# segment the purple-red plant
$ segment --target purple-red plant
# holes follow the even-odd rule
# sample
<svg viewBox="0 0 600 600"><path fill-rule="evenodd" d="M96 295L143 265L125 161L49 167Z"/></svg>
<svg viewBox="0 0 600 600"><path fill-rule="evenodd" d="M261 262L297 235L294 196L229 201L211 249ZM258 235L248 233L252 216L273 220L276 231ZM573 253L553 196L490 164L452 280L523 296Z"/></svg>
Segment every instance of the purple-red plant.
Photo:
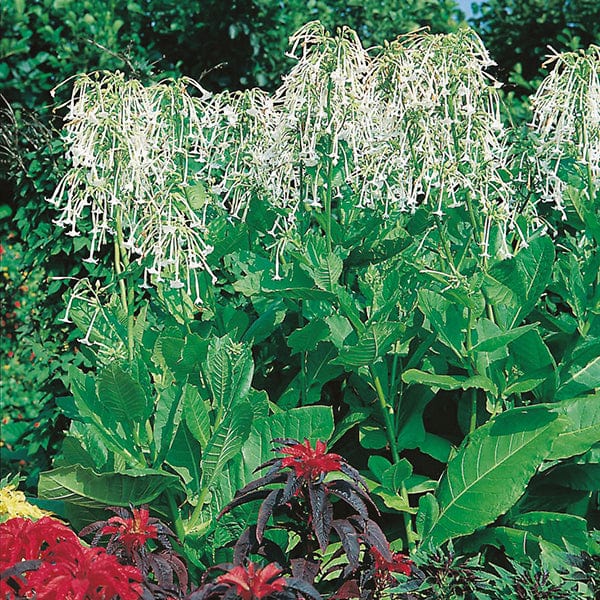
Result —
<svg viewBox="0 0 600 600"><path fill-rule="evenodd" d="M315 588L304 580L293 577L284 577L282 569L276 563L270 563L262 567L250 561L246 566L238 565L221 565L215 568L226 570L224 574L218 576L215 580L205 583L190 595L187 600L232 600L236 598L240 600L321 600L321 597Z"/></svg>
<svg viewBox="0 0 600 600"><path fill-rule="evenodd" d="M356 469L349 465L340 455L328 452L324 441L317 441L313 448L308 440L274 439L274 450L283 456L265 462L257 470L268 469L266 473L237 492L234 498L220 513L225 514L234 508L251 501L263 499L258 512L256 526L250 528L239 538L234 550L234 564L243 565L251 553L258 554L288 565L294 577L312 584L323 569L322 558L334 535L340 540L342 549L333 556L345 555L346 563L344 567L331 567L328 572L341 571L338 587L353 579L358 582L358 572L366 564L374 564L374 556L378 557L379 565L387 564L396 569L400 564L392 553L385 535L380 528L369 516L369 510L379 513L369 496L366 484ZM296 533L301 541L286 555L264 535L267 523L271 517L278 517L277 525Z"/></svg>
<svg viewBox="0 0 600 600"><path fill-rule="evenodd" d="M142 574L136 567L123 565L103 548L90 548L82 545L78 537L65 525L50 516L36 521L18 517L0 524L0 591L3 599L32 598L39 600L54 600L58 598L66 600L138 600L142 594Z"/></svg>
<svg viewBox="0 0 600 600"><path fill-rule="evenodd" d="M143 574L145 588L150 592L146 597L181 597L185 594L188 584L188 575L186 565L173 550L168 536L175 536L174 532L159 519L151 517L147 505L129 510L121 507L108 507L116 514L108 519L95 522L81 530L80 535L85 536L95 532L92 542L95 546L103 537L108 536L107 551L118 556L122 563L133 565ZM149 542L153 542L154 548L149 548Z"/></svg>

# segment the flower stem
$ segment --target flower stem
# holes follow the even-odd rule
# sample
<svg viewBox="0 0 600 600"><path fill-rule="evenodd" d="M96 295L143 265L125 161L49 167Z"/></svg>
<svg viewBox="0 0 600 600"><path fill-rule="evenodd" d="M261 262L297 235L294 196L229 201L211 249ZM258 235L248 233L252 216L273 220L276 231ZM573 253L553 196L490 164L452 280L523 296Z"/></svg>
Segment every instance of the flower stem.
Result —
<svg viewBox="0 0 600 600"><path fill-rule="evenodd" d="M127 285L124 273L129 266L129 261L127 253L124 246L124 241L121 217L121 212L117 211L115 222L116 230L116 237L114 243L115 271L117 276L120 292L122 306L127 318L127 343L129 360L132 364L134 356L134 339L133 328L134 324L133 303L133 288L130 281Z"/></svg>
<svg viewBox="0 0 600 600"><path fill-rule="evenodd" d="M400 461L400 457L395 434L395 428L393 420L393 409L386 400L381 381L371 365L370 371L377 395L378 401L385 423L386 433L390 447L393 463L396 464ZM411 517L408 512L403 512L405 531L409 549L412 552L415 548L415 535L413 531ZM408 492L403 482L400 491L401 496L407 507L409 506Z"/></svg>

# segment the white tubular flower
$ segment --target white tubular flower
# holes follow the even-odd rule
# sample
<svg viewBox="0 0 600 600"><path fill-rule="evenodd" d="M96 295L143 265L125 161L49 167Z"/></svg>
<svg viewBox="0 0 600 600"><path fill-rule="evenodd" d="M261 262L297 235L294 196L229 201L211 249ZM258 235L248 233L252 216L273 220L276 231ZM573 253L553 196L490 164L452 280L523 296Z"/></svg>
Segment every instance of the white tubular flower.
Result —
<svg viewBox="0 0 600 600"><path fill-rule="evenodd" d="M90 255L84 260L94 263L99 250L116 235L118 218L124 237L123 249L145 261L149 275L172 279L171 285L177 288L190 279L190 268L207 268L205 259L207 244L204 239L206 211L199 214L186 199L185 191L188 185L189 156L192 143L201 135L203 103L210 96L192 80L166 81L146 87L136 80L127 81L121 73L99 73L81 76L76 80L66 116L65 137L72 166L49 201L60 211L56 223L66 228L66 235L90 234ZM188 94L187 86L203 92L199 101Z"/></svg>
<svg viewBox="0 0 600 600"><path fill-rule="evenodd" d="M563 161L574 162L580 166L587 184L586 198L588 202L593 203L597 191L600 187L600 46L592 46L586 51L572 52L553 55L545 64L554 66L552 71L543 81L531 101L533 110L532 128L536 143L535 168L538 176L536 185L544 201L553 203L555 208L564 214L564 194L567 184L560 172Z"/></svg>

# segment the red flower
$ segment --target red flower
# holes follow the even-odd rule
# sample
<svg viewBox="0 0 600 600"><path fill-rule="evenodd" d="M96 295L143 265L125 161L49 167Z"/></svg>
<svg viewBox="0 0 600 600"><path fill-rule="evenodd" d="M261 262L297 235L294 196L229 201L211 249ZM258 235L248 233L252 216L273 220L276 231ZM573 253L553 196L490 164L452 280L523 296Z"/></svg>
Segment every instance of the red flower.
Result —
<svg viewBox="0 0 600 600"><path fill-rule="evenodd" d="M0 569L7 568L22 560L47 559L51 558L59 545L71 548L80 545L79 539L74 532L61 522L51 517L43 517L37 521L33 521L21 517L17 517L0 524Z"/></svg>
<svg viewBox="0 0 600 600"><path fill-rule="evenodd" d="M21 302L17 300L17 301L14 302L14 306L17 308L21 308Z"/></svg>
<svg viewBox="0 0 600 600"><path fill-rule="evenodd" d="M141 509L132 508L133 518L124 518L119 516L115 516L108 519L109 525L104 526L101 531L101 535L108 535L117 534L121 542L129 553L144 546L149 539L157 539L158 535L158 530L157 526L150 523L149 512L147 508L142 507Z"/></svg>
<svg viewBox="0 0 600 600"><path fill-rule="evenodd" d="M389 579L389 573L402 573L408 577L411 573L413 561L411 560L401 553L396 552L392 553L392 560L390 561L386 560L382 555L374 546L370 550L375 562L376 578Z"/></svg>
<svg viewBox="0 0 600 600"><path fill-rule="evenodd" d="M326 446L325 442L318 440L314 449L311 446L309 440L305 438L304 443L299 442L293 445L282 447L279 451L284 454L289 455L281 460L282 467L292 467L297 477L303 477L312 480L316 479L330 472L341 470L341 456L333 453L326 453Z"/></svg>
<svg viewBox="0 0 600 600"><path fill-rule="evenodd" d="M14 352L12 351L8 351L7 355L9 358L13 358L14 354Z"/></svg>
<svg viewBox="0 0 600 600"><path fill-rule="evenodd" d="M142 592L141 582L142 574L134 567L121 565L115 556L107 554L105 549L83 547L75 533L57 519L44 517L35 522L19 517L0 524L0 571L10 568L25 560L42 560L41 567L26 573L19 589L19 596L34 597L38 600L108 600L118 595L122 600L138 600Z"/></svg>
<svg viewBox="0 0 600 600"><path fill-rule="evenodd" d="M233 567L229 572L222 575L217 578L217 583L222 583L235 586L237 595L243 600L260 600L282 590L286 587L286 580L281 576L281 571L276 564L271 563L261 569L251 562L247 568L240 566Z"/></svg>
<svg viewBox="0 0 600 600"><path fill-rule="evenodd" d="M104 548L94 547L89 548L81 546L69 548L64 544L59 544L51 562L46 560L38 570L30 572L27 576L27 593L38 600L55 600L59 598L66 600L106 600L118 597L122 600L138 600L142 593L142 576L139 570L133 566L121 565L116 556L107 553Z"/></svg>

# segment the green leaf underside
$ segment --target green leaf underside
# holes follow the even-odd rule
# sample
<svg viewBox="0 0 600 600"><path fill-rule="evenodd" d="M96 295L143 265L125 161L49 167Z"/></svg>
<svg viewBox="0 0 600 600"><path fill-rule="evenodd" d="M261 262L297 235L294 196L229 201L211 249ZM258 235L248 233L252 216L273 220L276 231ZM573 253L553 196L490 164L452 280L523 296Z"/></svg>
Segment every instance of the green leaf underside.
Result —
<svg viewBox="0 0 600 600"><path fill-rule="evenodd" d="M51 500L58 500L82 506L94 507L110 505L124 506L145 504L151 502L169 487L178 486L178 480L176 476L147 469L132 470L124 473L106 473L98 474L91 469L77 465L71 465L57 468L40 475L38 494L40 498Z"/></svg>

